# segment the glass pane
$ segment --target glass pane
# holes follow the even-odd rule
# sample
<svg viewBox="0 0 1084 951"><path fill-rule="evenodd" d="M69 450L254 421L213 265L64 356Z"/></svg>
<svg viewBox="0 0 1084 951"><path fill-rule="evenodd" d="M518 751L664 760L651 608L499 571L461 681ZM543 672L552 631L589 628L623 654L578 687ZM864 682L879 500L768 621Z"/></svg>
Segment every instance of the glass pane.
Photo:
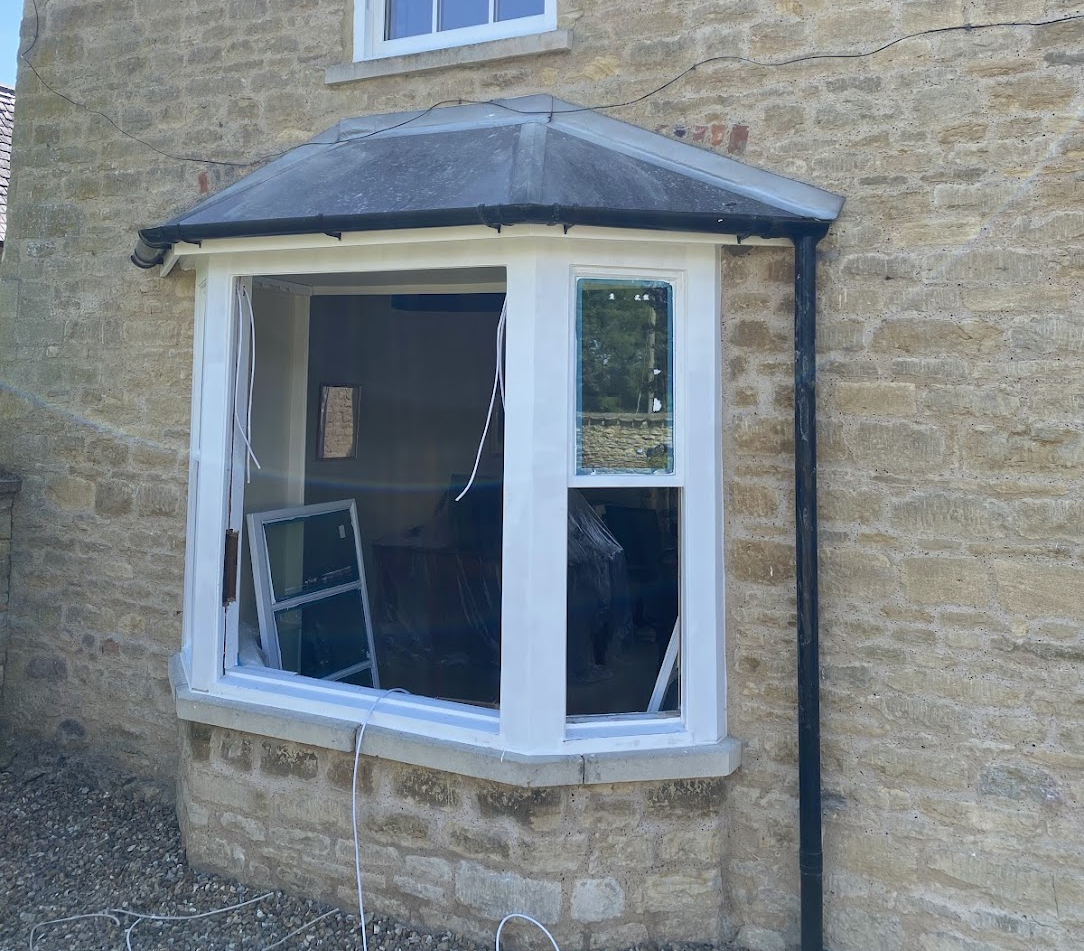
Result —
<svg viewBox="0 0 1084 951"><path fill-rule="evenodd" d="M680 488L612 488L569 491L569 520L567 627L567 713L572 716L630 713L675 713L679 708L678 666L667 652L679 617L679 530Z"/></svg>
<svg viewBox="0 0 1084 951"><path fill-rule="evenodd" d="M545 0L497 0L497 10L496 19L500 21L509 20L529 16L540 15L544 13L545 5Z"/></svg>
<svg viewBox="0 0 1084 951"><path fill-rule="evenodd" d="M387 0L387 18L385 39L393 39L430 33L433 29L433 0Z"/></svg>
<svg viewBox="0 0 1084 951"><path fill-rule="evenodd" d="M439 0L439 25L438 29L442 31L489 23L489 0Z"/></svg>
<svg viewBox="0 0 1084 951"><path fill-rule="evenodd" d="M325 590L359 580L355 539L349 511L343 510L270 523L264 526L274 599L276 603L302 595Z"/></svg>
<svg viewBox="0 0 1084 951"><path fill-rule="evenodd" d="M317 459L321 460L340 459L351 459L356 458L359 388L355 386L340 386L322 385L321 390Z"/></svg>
<svg viewBox="0 0 1084 951"><path fill-rule="evenodd" d="M351 683L359 683L352 669L370 661L368 640L360 591L354 590L276 614L276 618L283 669L314 678L349 677ZM371 672L364 671L365 685L371 685Z"/></svg>
<svg viewBox="0 0 1084 951"><path fill-rule="evenodd" d="M593 279L579 279L577 299L577 473L672 473L674 469L673 415L673 287L667 282Z"/></svg>

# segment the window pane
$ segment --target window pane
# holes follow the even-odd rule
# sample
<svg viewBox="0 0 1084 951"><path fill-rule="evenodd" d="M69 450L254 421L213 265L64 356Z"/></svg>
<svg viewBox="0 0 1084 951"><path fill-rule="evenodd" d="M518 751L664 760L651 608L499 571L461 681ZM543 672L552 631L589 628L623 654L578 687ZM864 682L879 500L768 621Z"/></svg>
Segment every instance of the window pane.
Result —
<svg viewBox="0 0 1084 951"><path fill-rule="evenodd" d="M540 15L545 12L545 0L497 0L497 12L496 17L497 21L509 20L529 16Z"/></svg>
<svg viewBox="0 0 1084 951"><path fill-rule="evenodd" d="M349 512L344 510L270 523L264 526L274 598L276 602L358 581L357 553L353 527Z"/></svg>
<svg viewBox="0 0 1084 951"><path fill-rule="evenodd" d="M673 415L673 289L669 282L579 279L577 297L577 473L672 473L674 469Z"/></svg>
<svg viewBox="0 0 1084 951"><path fill-rule="evenodd" d="M431 33L433 29L433 0L387 0L386 40Z"/></svg>
<svg viewBox="0 0 1084 951"><path fill-rule="evenodd" d="M361 592L354 590L277 614L276 619L283 668L309 677L343 679L350 677L353 668L366 664L370 659ZM365 686L371 685L371 673L364 670Z"/></svg>
<svg viewBox="0 0 1084 951"><path fill-rule="evenodd" d="M680 490L675 488L570 490L567 621L567 711L570 716L649 712L670 713L678 711L677 665L667 653L679 616L679 572L678 557Z"/></svg>
<svg viewBox="0 0 1084 951"><path fill-rule="evenodd" d="M443 31L489 23L489 0L439 0L439 30Z"/></svg>

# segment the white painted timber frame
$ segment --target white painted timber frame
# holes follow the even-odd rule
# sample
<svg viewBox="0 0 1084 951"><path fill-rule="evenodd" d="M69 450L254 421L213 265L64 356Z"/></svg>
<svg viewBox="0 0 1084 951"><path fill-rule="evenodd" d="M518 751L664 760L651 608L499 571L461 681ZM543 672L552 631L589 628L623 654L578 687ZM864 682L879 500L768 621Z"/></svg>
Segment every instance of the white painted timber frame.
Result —
<svg viewBox="0 0 1084 951"><path fill-rule="evenodd" d="M557 21L556 0L546 0L543 14L500 21L496 21L496 0L490 0L489 22L475 26L439 31L436 23L439 0L433 0L433 27L428 33L396 39L386 39L387 6L390 0L354 0L354 60L359 61L406 55L433 50L474 44L500 39L544 33L556 29Z"/></svg>
<svg viewBox="0 0 1084 951"><path fill-rule="evenodd" d="M559 228L525 225L496 230L480 227L293 237L209 240L176 248L164 271L178 262L197 271L191 464L182 653L186 719L205 696L208 709L253 710L254 716L316 718L322 723L359 725L380 698L371 718L374 728L421 742L540 763L616 755L642 765L592 775L657 778L666 770L647 753L672 754L688 764L714 762L722 773L737 767L737 744L727 737L724 624L719 247L736 239L716 236L578 228L566 235ZM508 306L503 558L501 703L500 711L306 678L275 670L235 666L237 609L223 609L223 532L240 529L243 486L235 476L244 459L233 436L239 349L246 346L238 327L237 284L257 276L286 281L304 275L441 270L483 266L505 268ZM675 288L675 476L648 476L648 484L681 484L681 716L645 714L569 720L565 714L566 648L567 502L573 463L575 276L586 274L666 279ZM704 775L677 766L666 775Z"/></svg>

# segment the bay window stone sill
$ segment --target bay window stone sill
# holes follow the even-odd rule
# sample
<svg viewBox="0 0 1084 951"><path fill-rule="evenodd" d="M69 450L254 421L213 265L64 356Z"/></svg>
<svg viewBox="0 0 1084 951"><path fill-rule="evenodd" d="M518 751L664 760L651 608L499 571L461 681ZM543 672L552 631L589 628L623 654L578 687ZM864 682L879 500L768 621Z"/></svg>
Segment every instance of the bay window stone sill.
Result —
<svg viewBox="0 0 1084 951"><path fill-rule="evenodd" d="M741 743L729 736L718 743L690 748L668 748L600 753L529 756L518 753L469 745L371 725L365 729L364 755L521 787L568 786L717 777L732 774L741 763ZM313 715L193 691L188 684L180 654L171 659L169 673L179 719L347 753L354 750L358 725L347 721Z"/></svg>
<svg viewBox="0 0 1084 951"><path fill-rule="evenodd" d="M437 69L553 53L563 53L572 50L573 31L558 29L544 33L514 37L403 55L333 65L327 68L324 81L329 86L375 78L409 74Z"/></svg>

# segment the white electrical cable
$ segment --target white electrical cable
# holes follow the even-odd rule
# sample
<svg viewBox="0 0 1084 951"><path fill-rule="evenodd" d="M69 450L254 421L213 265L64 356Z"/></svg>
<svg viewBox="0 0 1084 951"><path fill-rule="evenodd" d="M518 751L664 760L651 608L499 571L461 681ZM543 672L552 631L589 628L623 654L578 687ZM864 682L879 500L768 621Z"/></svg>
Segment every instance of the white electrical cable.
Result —
<svg viewBox="0 0 1084 951"><path fill-rule="evenodd" d="M121 922L118 918L107 912L99 912L71 916L40 922L32 926L29 938L29 951L34 951L35 947L35 934L38 929L42 929L52 925L60 924L74 921L95 918L105 918L110 920L119 927Z"/></svg>
<svg viewBox="0 0 1084 951"><path fill-rule="evenodd" d="M136 921L125 930L126 946L131 951L131 933L137 925L143 921L181 922L210 917L232 911L260 902L272 896L274 892L268 892L254 898L236 904L206 912L170 916L145 913L125 909L111 908L102 912L82 914L38 923L31 928L29 947L30 951L35 951L35 934L38 929L52 925L90 918L107 918L120 927L120 916L134 917Z"/></svg>
<svg viewBox="0 0 1084 951"><path fill-rule="evenodd" d="M404 688L391 688L381 692L369 708L359 728L356 740L352 779L352 824L359 917L363 951L368 951L363 895L361 859L357 813L358 799L357 786L361 749L366 729L373 714L379 704L393 693L410 694Z"/></svg>
<svg viewBox="0 0 1084 951"><path fill-rule="evenodd" d="M247 422L243 425L237 413L236 387L238 382L235 375L235 393L234 416L237 428L246 447L246 484L251 482L251 465L255 464L257 470L262 469L251 444L252 407L256 358L256 347L254 314L250 298L244 285L238 285L238 304L241 318L246 317L249 330L250 358L248 386L246 402L247 410ZM239 321L238 332L238 371L240 367L240 348L244 338L244 325Z"/></svg>
<svg viewBox="0 0 1084 951"><path fill-rule="evenodd" d="M500 951L501 947L500 940L502 930L507 922L517 919L526 921L538 927L546 936L549 940L555 951L561 951L557 942L549 930L542 924L532 917L521 913L511 913L503 918L498 927L496 932L495 945L495 951Z"/></svg>
<svg viewBox="0 0 1084 951"><path fill-rule="evenodd" d="M497 328L496 363L493 386L485 423L471 474L465 487L455 499L456 503L460 501L467 495L475 480L493 415L497 394L500 393L503 407L504 403L504 376L502 366L502 358L508 305L506 296L502 309Z"/></svg>
<svg viewBox="0 0 1084 951"><path fill-rule="evenodd" d="M334 908L296 929L272 944L264 947L261 951L272 951L282 945L291 938L301 933L316 924L320 921L335 914L340 913L340 909Z"/></svg>
<svg viewBox="0 0 1084 951"><path fill-rule="evenodd" d="M394 693L408 694L410 692L402 688L391 688L382 692L373 702L359 728L356 741L352 781L352 819L358 903L362 944L362 951L368 951L363 895L360 849L357 815L357 786L360 756L365 732L371 718L378 705L390 695ZM520 913L512 913L505 916L499 923L495 937L495 951L501 951L501 934L506 924L513 920L522 920L533 924L545 934L555 951L562 951L551 932L540 922L528 915ZM271 951L270 947L263 951Z"/></svg>
<svg viewBox="0 0 1084 951"><path fill-rule="evenodd" d="M254 898L212 911L178 915L159 915L114 908L100 912L76 915L37 923L31 929L29 939L29 951L35 951L35 936L38 931L52 925L93 918L105 918L120 926L122 916L135 917L134 921L125 931L125 944L127 951L133 951L132 935L137 926L145 921L184 922L213 916L236 910L272 897L273 892L268 892ZM359 919L363 951L368 951L364 904L360 843L358 825L358 778L360 758L365 732L376 709L392 693L410 694L406 689L396 687L382 691L369 707L358 729L355 747L352 777L352 823ZM527 914L512 913L505 916L498 925L495 938L495 951L501 951L501 935L506 924L513 920L523 920L536 926L546 935L555 951L562 951L551 932L540 922ZM272 944L264 947L261 951L271 951L283 945L286 941L341 910L336 908L316 917Z"/></svg>

